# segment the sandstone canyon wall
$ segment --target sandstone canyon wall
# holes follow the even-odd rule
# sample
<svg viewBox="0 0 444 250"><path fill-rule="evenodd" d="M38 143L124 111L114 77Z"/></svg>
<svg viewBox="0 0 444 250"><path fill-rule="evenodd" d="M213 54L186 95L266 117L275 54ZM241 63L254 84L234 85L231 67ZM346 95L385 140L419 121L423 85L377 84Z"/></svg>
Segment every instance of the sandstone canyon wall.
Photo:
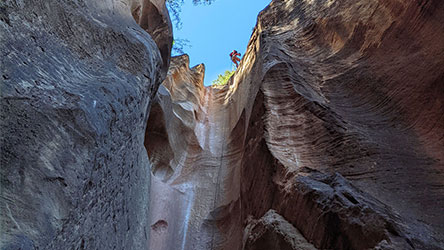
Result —
<svg viewBox="0 0 444 250"><path fill-rule="evenodd" d="M151 249L444 249L444 105L444 18L444 3L440 1L367 1L275 0L261 12L244 57L235 74L225 87L203 87L204 65L189 68L187 55L174 58L166 80L160 88L148 122L145 143L152 166Z"/></svg>
<svg viewBox="0 0 444 250"><path fill-rule="evenodd" d="M1 116L0 120L1 142L0 249L148 249L149 162L143 145L145 128L151 101L168 70L172 40L171 25L164 3L156 0L155 7L150 1L84 0L32 0L8 0L0 2L1 100ZM136 8L144 8L143 15L135 23L133 13ZM148 17L156 17L156 22L147 21ZM153 39L144 30L154 34Z"/></svg>
<svg viewBox="0 0 444 250"><path fill-rule="evenodd" d="M240 66L226 86L203 87L204 64L190 68L187 55L172 58L170 65L171 25L163 0L74 0L54 1L7 0L0 3L1 85L1 142L0 249L381 249L444 249L444 243L444 38L444 3L439 0L275 0L261 12Z"/></svg>

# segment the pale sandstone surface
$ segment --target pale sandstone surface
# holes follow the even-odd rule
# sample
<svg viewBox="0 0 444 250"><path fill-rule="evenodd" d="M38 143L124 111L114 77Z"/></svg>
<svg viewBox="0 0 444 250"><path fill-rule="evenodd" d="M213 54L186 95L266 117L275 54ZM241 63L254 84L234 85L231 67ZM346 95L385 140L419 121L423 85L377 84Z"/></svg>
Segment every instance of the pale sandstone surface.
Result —
<svg viewBox="0 0 444 250"><path fill-rule="evenodd" d="M133 19L129 1L106 0L102 1L84 0L6 0L0 2L1 101L0 136L1 140L0 249L147 249L150 226L147 222L149 210L149 161L143 144L145 128L151 101L168 68L169 52L161 54L155 42ZM149 26L148 31L161 30L171 34L167 17L159 27ZM159 9L153 12L166 13L165 5ZM168 44L167 36L161 39Z"/></svg>
<svg viewBox="0 0 444 250"><path fill-rule="evenodd" d="M444 4L440 1L317 1L275 0L261 13L241 65L225 87L203 88L201 66L189 70L187 56L174 58L167 78L157 96L158 101L155 131L165 150L157 151L155 140L150 140L150 121L148 125L146 142L150 159L154 159L152 192L163 194L162 204L152 204L151 225L164 221L169 225L160 238L156 230L151 231L157 249L240 249L249 245L243 232L249 221L259 220L271 209L294 227L314 247L324 249L444 249L444 188L444 28L440 21L444 19ZM274 229L262 239L284 235Z"/></svg>
<svg viewBox="0 0 444 250"><path fill-rule="evenodd" d="M217 229L214 224L214 220L218 218L218 212L214 211L222 202L226 193L220 184L227 175L225 166L237 166L231 162L232 158L223 157L224 148L229 136L229 130L224 128L226 110L219 110L227 106L222 103L215 103L217 91L203 87L204 66L199 65L190 69L188 55L172 58L170 70L166 79L157 94L157 103L153 105L148 123L145 144L150 158L153 163L153 178L151 189L153 196L150 204L152 226L159 221L166 221L169 225L164 233L160 234L155 230L151 229L151 249L214 249L222 242L229 242L225 239L221 239ZM233 246L241 242L241 232L237 224L232 224L237 231L233 232ZM239 190L239 186L232 188Z"/></svg>

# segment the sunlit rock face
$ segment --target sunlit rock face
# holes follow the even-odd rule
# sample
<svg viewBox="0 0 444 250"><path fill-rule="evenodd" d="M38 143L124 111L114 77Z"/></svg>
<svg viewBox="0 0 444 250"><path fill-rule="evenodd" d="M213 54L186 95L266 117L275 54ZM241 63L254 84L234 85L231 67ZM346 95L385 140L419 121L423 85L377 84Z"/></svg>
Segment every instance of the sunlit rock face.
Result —
<svg viewBox="0 0 444 250"><path fill-rule="evenodd" d="M162 79L162 68L169 59L169 52L162 60L160 51L154 40L135 22L131 12L131 2L111 0L100 1L86 0L73 1L63 0L19 1L7 0L0 3L1 99L0 137L1 141L0 249L147 249L149 233L148 215L149 193L149 162L143 143L150 104ZM166 29L172 25L167 23L166 27L152 27L147 30Z"/></svg>
<svg viewBox="0 0 444 250"><path fill-rule="evenodd" d="M151 200L151 248L159 249L313 249L444 249L444 188L444 69L444 4L440 1L303 1L274 1L260 14L245 55L236 73L225 87L202 88L202 65L189 70L187 56L174 59L166 80L157 95L158 99L149 122L145 142L149 156L153 163L151 191L157 196Z"/></svg>
<svg viewBox="0 0 444 250"><path fill-rule="evenodd" d="M239 181L233 179L231 190L226 190L224 186L230 176L235 177L240 175L229 171L240 171L234 166L240 166L231 160L241 161L239 157L225 157L223 152L228 152L228 144L230 140L230 125L226 115L230 113L226 108L224 95L217 90L203 87L204 65L199 65L190 69L188 55L172 58L170 70L166 79L157 94L156 102L153 106L148 123L145 140L145 144L152 166L151 200L150 205L151 212L150 249L215 249L222 245L231 250L242 241L241 229L237 226L240 222L240 212L234 213L239 219L237 224L226 224L227 229L237 229L226 233L233 238L232 242L223 237L216 222L222 214L228 214L224 210L221 206L238 196L239 186ZM236 210L239 204L231 208ZM235 197L226 197L234 194Z"/></svg>

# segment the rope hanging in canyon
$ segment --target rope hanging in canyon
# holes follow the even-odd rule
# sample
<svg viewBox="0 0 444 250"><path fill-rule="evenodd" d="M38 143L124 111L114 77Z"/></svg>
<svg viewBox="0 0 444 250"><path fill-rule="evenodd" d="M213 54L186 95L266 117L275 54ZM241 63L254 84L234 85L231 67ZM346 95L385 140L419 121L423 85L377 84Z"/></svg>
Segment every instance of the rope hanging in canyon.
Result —
<svg viewBox="0 0 444 250"><path fill-rule="evenodd" d="M222 147L220 158L220 162L219 167L217 173L217 178L216 182L215 193L213 203L213 210L211 211L215 212L220 193L220 184L221 180L220 179L223 162L224 152L225 148L226 138L227 137L223 136ZM217 225L216 221L217 223L216 215L213 219L215 224L212 231L211 248L212 249L214 249L214 240L215 232ZM222 131L225 132L225 126L222 126Z"/></svg>

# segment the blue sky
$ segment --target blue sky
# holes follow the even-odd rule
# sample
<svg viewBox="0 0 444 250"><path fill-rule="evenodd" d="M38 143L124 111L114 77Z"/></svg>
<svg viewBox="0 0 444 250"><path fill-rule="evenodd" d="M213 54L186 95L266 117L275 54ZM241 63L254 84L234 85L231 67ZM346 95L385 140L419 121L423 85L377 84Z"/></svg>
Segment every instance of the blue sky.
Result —
<svg viewBox="0 0 444 250"><path fill-rule="evenodd" d="M272 0L216 0L210 5L193 5L191 0L185 0L180 16L182 23L182 28L178 29L174 26L174 38L185 39L189 40L191 47L185 47L184 50L190 57L190 66L192 67L203 62L206 68L205 81L206 86L211 85L212 80L216 79L218 74L222 73L226 70L231 70L232 65L228 54L234 49L244 55L249 40L256 22L258 13L269 4Z"/></svg>

